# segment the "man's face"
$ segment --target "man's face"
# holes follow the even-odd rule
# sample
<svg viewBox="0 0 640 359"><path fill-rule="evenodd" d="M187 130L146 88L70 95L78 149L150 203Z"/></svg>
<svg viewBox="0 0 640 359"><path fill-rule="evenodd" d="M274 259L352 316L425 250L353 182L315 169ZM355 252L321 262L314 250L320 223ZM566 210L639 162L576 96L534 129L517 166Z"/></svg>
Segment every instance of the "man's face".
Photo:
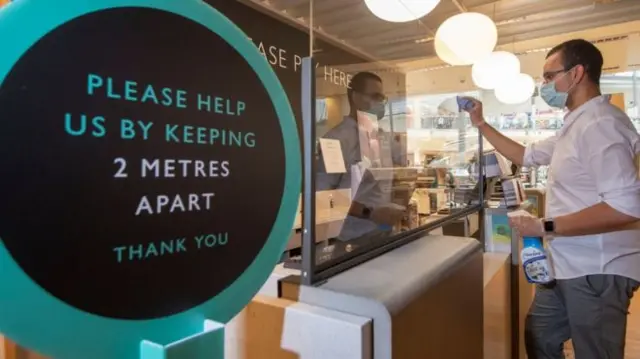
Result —
<svg viewBox="0 0 640 359"><path fill-rule="evenodd" d="M381 82L373 79L367 79L364 84L362 90L358 91L354 91L352 97L355 104L358 110L364 111L368 111L373 108L377 105L384 101L385 97L383 93L383 86Z"/></svg>
<svg viewBox="0 0 640 359"><path fill-rule="evenodd" d="M544 83L555 82L555 87L558 92L568 92L579 84L580 79L584 76L584 68L580 65L570 68L565 69L564 64L562 51L559 51L548 57L543 68L543 75Z"/></svg>

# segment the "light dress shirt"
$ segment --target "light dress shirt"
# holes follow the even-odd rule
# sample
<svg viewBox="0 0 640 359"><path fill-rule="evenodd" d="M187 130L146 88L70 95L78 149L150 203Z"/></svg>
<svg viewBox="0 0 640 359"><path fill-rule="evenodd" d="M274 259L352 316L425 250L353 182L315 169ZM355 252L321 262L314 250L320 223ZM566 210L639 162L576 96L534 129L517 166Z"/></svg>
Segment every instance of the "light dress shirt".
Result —
<svg viewBox="0 0 640 359"><path fill-rule="evenodd" d="M316 191L322 191L340 189L352 189L353 200L372 208L390 203L388 196L383 189L385 183L373 177L370 172L365 169L369 167L376 167L375 163L379 154L378 141L370 132L370 126L363 125L347 115L342 122L327 132L322 138L338 140L341 146L342 155L345 163L346 173L327 173L324 167L324 163L321 151L316 180ZM345 241L379 232L379 226L371 220L359 218L348 215L345 219L338 239ZM359 182L358 188L354 190L352 180L354 168L359 166L362 168L363 175Z"/></svg>
<svg viewBox="0 0 640 359"><path fill-rule="evenodd" d="M606 98L598 96L566 115L564 125L555 136L528 146L525 151L524 166L531 167L549 165L546 199L546 216L552 218L577 212L602 202L627 215L640 218L640 183L635 158L640 152L640 137L628 116L618 108L610 104ZM555 236L548 241L548 247L557 279L568 279L597 274L619 275L640 281L640 230L624 230L602 234L568 237Z"/></svg>

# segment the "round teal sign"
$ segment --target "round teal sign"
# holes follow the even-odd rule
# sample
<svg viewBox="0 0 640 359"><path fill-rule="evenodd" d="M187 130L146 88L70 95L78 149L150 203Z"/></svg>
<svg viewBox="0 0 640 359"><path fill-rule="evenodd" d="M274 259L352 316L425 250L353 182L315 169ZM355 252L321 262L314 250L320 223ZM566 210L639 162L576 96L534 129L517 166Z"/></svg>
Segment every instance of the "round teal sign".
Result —
<svg viewBox="0 0 640 359"><path fill-rule="evenodd" d="M296 213L301 180L299 140L295 121L286 95L272 68L245 34L218 11L199 0L72 0L62 1L19 0L0 10L0 165L4 172L0 197L0 333L47 356L64 359L138 359L142 340L165 345L201 332L205 319L226 323L246 305L264 283L286 247Z"/></svg>

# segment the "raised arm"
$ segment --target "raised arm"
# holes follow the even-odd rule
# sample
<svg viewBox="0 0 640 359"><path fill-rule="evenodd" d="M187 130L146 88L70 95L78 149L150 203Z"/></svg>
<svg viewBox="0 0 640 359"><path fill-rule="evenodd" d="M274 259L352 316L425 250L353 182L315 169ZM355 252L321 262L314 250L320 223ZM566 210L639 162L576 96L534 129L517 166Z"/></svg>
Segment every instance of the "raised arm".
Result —
<svg viewBox="0 0 640 359"><path fill-rule="evenodd" d="M484 119L482 102L472 98L467 98L473 102L473 106L467 110L469 112L472 123L476 126L489 143L501 154L512 162L520 166L524 164L525 147L517 142L507 137L491 126Z"/></svg>
<svg viewBox="0 0 640 359"><path fill-rule="evenodd" d="M526 147L502 134L486 122L483 113L483 106L481 102L472 98L468 98L474 105L468 110L472 122L487 140L497 151L516 165L530 167L549 165L554 148L556 140L555 136L530 145Z"/></svg>

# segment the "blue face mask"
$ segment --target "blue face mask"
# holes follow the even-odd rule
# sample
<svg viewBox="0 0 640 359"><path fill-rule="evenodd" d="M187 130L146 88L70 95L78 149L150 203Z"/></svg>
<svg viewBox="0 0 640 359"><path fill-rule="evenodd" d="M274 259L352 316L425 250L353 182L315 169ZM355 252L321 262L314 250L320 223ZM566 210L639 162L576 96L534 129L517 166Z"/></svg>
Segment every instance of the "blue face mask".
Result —
<svg viewBox="0 0 640 359"><path fill-rule="evenodd" d="M385 104L380 102L377 102L372 105L370 109L366 111L368 113L376 116L378 121L379 120L380 120L385 116L386 112L386 108Z"/></svg>
<svg viewBox="0 0 640 359"><path fill-rule="evenodd" d="M569 95L569 91L574 87L575 83L571 85L567 92L561 92L556 89L556 83L559 79L541 85L540 90L540 96L549 106L561 109L564 109L568 100ZM568 70L565 74L560 77L561 79L569 73Z"/></svg>
<svg viewBox="0 0 640 359"><path fill-rule="evenodd" d="M562 109L565 107L568 99L568 92L562 92L556 90L555 81L544 84L542 84L540 88L540 96L549 106Z"/></svg>

